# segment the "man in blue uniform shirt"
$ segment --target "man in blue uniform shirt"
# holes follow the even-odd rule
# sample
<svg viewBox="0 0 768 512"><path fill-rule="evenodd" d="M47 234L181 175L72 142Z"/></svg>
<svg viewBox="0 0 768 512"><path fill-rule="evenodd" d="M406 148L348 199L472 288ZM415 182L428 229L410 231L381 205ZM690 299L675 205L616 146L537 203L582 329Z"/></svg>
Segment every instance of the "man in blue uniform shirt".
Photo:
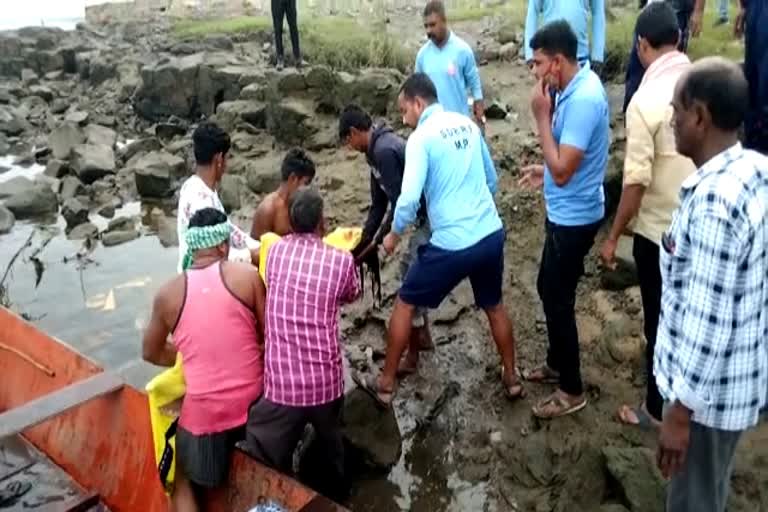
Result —
<svg viewBox="0 0 768 512"><path fill-rule="evenodd" d="M448 29L444 4L438 0L431 0L424 8L424 26L429 40L418 52L415 64L415 72L427 74L437 89L438 101L446 111L455 112L469 116L467 89L469 90L474 102L473 107L473 115L481 126L485 123L482 85L474 54L470 46L457 35Z"/></svg>

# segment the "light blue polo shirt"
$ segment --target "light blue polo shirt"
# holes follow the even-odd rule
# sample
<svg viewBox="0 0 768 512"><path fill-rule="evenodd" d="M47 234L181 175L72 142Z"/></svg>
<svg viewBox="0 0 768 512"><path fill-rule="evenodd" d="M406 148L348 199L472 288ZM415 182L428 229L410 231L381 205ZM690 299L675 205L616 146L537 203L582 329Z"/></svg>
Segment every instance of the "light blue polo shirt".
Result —
<svg viewBox="0 0 768 512"><path fill-rule="evenodd" d="M553 136L558 146L567 145L576 147L585 153L581 163L570 180L563 187L556 185L547 166L545 164L544 183L544 194L548 219L553 223L566 226L588 225L602 220L605 214L605 201L603 185L607 165L610 140L609 106L607 95L599 78L586 63L557 98L555 111L553 117Z"/></svg>
<svg viewBox="0 0 768 512"><path fill-rule="evenodd" d="M438 101L446 111L469 115L468 94L468 88L474 100L483 99L483 95L480 77L473 52L470 46L457 35L450 33L448 39L441 48L430 40L418 52L415 64L415 72L422 72L428 75L435 85L438 95Z"/></svg>
<svg viewBox="0 0 768 512"><path fill-rule="evenodd" d="M437 247L445 250L456 251L470 247L489 235L501 229L502 225L493 197L497 188L497 175L488 147L476 124L464 115L445 111L441 105L433 104L424 111L415 130L408 139L406 146L404 175L400 195L396 204L392 228L395 233L402 234L407 226L413 222L419 209L422 190L426 199L428 217L432 234L430 242Z"/></svg>

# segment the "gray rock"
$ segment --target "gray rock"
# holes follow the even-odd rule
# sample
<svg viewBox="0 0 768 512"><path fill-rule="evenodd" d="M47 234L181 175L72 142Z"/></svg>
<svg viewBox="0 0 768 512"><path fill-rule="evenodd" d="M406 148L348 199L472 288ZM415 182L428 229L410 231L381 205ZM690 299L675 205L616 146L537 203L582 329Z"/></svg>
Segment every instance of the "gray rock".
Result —
<svg viewBox="0 0 768 512"><path fill-rule="evenodd" d="M606 464L607 470L617 483L631 512L663 512L665 504L665 483L655 463L655 454L647 448L628 448L606 447L602 451Z"/></svg>
<svg viewBox="0 0 768 512"><path fill-rule="evenodd" d="M20 193L28 191L34 188L34 181L22 176L18 176L4 182L0 186L0 199L4 199Z"/></svg>
<svg viewBox="0 0 768 512"><path fill-rule="evenodd" d="M241 90L239 98L241 100L261 101L265 101L268 94L269 88L266 84L262 83L252 83L247 86Z"/></svg>
<svg viewBox="0 0 768 512"><path fill-rule="evenodd" d="M88 77L91 84L98 85L117 76L117 67L115 63L111 62L104 56L95 56L90 59L89 66L89 75Z"/></svg>
<svg viewBox="0 0 768 512"><path fill-rule="evenodd" d="M110 221L106 230L107 232L118 231L127 231L134 230L136 226L137 219L133 217L120 217Z"/></svg>
<svg viewBox="0 0 768 512"><path fill-rule="evenodd" d="M98 227L88 221L75 227L67 233L67 238L71 240L79 240L92 239L98 237Z"/></svg>
<svg viewBox="0 0 768 512"><path fill-rule="evenodd" d="M60 160L64 160L69 158L73 149L77 146L85 142L85 135L82 130L76 124L70 123L64 123L55 128L48 138L48 144L51 149L54 158Z"/></svg>
<svg viewBox="0 0 768 512"><path fill-rule="evenodd" d="M220 183L218 192L223 205L226 211L230 212L241 208L241 191L246 189L246 180L241 176L225 174Z"/></svg>
<svg viewBox="0 0 768 512"><path fill-rule="evenodd" d="M62 98L56 98L52 103L50 109L51 113L56 114L62 114L67 110L69 106L69 102Z"/></svg>
<svg viewBox="0 0 768 512"><path fill-rule="evenodd" d="M275 190L279 185L281 181L279 166L271 166L260 161L249 165L246 171L246 181L249 188L254 192L258 194L266 194Z"/></svg>
<svg viewBox="0 0 768 512"><path fill-rule="evenodd" d="M78 196L88 196L88 191L81 181L76 176L65 176L61 181L59 193L63 201Z"/></svg>
<svg viewBox="0 0 768 512"><path fill-rule="evenodd" d="M374 469L389 469L400 459L402 445L402 438L393 408L382 409L367 393L359 389L354 389L345 396L344 405L344 424L342 431L345 438L360 458L364 464Z"/></svg>
<svg viewBox="0 0 768 512"><path fill-rule="evenodd" d="M119 153L121 158L125 163L137 155L144 153L161 150L162 149L162 145L158 139L154 137L148 137L146 138L138 139L123 147Z"/></svg>
<svg viewBox="0 0 768 512"><path fill-rule="evenodd" d="M93 117L93 122L98 125L106 127L111 127L115 126L116 122L115 117L111 115L99 114L95 114Z"/></svg>
<svg viewBox="0 0 768 512"><path fill-rule="evenodd" d="M36 85L29 88L30 95L40 97L45 101L50 103L54 99L55 95L52 89L48 88L50 87Z"/></svg>
<svg viewBox="0 0 768 512"><path fill-rule="evenodd" d="M68 164L60 160L53 159L48 162L45 169L44 174L52 178L61 178L68 174L70 169Z"/></svg>
<svg viewBox="0 0 768 512"><path fill-rule="evenodd" d="M339 78L337 74L332 71L330 67L324 66L313 66L307 73L305 76L305 80L307 87L322 90L331 90L335 88L339 82Z"/></svg>
<svg viewBox="0 0 768 512"><path fill-rule="evenodd" d="M179 245L177 226L177 219L174 217L167 217L163 215L157 219L157 227L158 239L163 247L175 247Z"/></svg>
<svg viewBox="0 0 768 512"><path fill-rule="evenodd" d="M110 247L125 243L137 239L139 236L138 230L117 231L104 232L101 239L102 243L105 247Z"/></svg>
<svg viewBox="0 0 768 512"><path fill-rule="evenodd" d="M79 111L72 111L65 116L65 121L78 125L82 126L88 123L89 115L87 112Z"/></svg>
<svg viewBox="0 0 768 512"><path fill-rule="evenodd" d="M114 147L117 140L117 133L113 130L109 128L95 124L89 124L84 130L86 138L88 144L100 145L103 146Z"/></svg>
<svg viewBox="0 0 768 512"><path fill-rule="evenodd" d="M63 75L63 71L59 70L60 71L54 71L46 73L44 77L46 80L55 81L60 79Z"/></svg>
<svg viewBox="0 0 768 512"><path fill-rule="evenodd" d="M76 198L72 197L63 202L61 213L65 220L67 225L67 229L70 230L79 225L86 223L89 219L88 214L89 216L88 208L80 201Z"/></svg>
<svg viewBox="0 0 768 512"><path fill-rule="evenodd" d="M56 50L42 50L38 51L34 51L27 54L27 62L40 74L46 74L46 73L62 69L64 65L64 61L60 53Z"/></svg>
<svg viewBox="0 0 768 512"><path fill-rule="evenodd" d="M183 136L186 134L186 127L177 124L167 123L158 123L155 127L155 135L161 140L167 141L171 140L176 137Z"/></svg>
<svg viewBox="0 0 768 512"><path fill-rule="evenodd" d="M7 139L7 138L4 134L0 133L0 155L5 155L9 153L11 148L11 146Z"/></svg>
<svg viewBox="0 0 768 512"><path fill-rule="evenodd" d="M0 204L0 235L8 233L12 228L15 222L15 217L13 213L7 208Z"/></svg>
<svg viewBox="0 0 768 512"><path fill-rule="evenodd" d="M510 42L505 44L500 47L498 55L500 60L511 62L517 60L519 52L519 47L518 43L514 42Z"/></svg>
<svg viewBox="0 0 768 512"><path fill-rule="evenodd" d="M5 207L11 211L17 219L24 219L58 212L58 200L56 195L49 185L38 183L33 187L12 196L5 201Z"/></svg>
<svg viewBox="0 0 768 512"><path fill-rule="evenodd" d="M241 122L246 122L258 128L264 128L266 125L266 104L256 101L237 100L222 103L217 106L215 120L225 131L233 132Z"/></svg>
<svg viewBox="0 0 768 512"><path fill-rule="evenodd" d="M491 40L489 41L485 41L478 45L478 47L475 53L477 62L480 64L498 60L500 55L501 46L496 40Z"/></svg>
<svg viewBox="0 0 768 512"><path fill-rule="evenodd" d="M0 132L10 136L14 136L19 135L30 128L30 125L26 118L19 109L7 106L0 106Z"/></svg>
<svg viewBox="0 0 768 512"><path fill-rule="evenodd" d="M21 79L24 84L29 85L33 85L39 83L39 76L34 70L29 68L26 68L21 71Z"/></svg>
<svg viewBox="0 0 768 512"><path fill-rule="evenodd" d="M307 102L290 98L279 102L269 103L266 112L266 130L280 143L288 145L299 145L316 133L318 129L310 121L314 114L312 107Z"/></svg>
<svg viewBox="0 0 768 512"><path fill-rule="evenodd" d="M138 193L141 197L158 198L170 197L173 193L173 183L175 179L184 175L186 166L182 159L174 155L160 151L155 151L142 157L133 164L135 171L135 181Z"/></svg>
<svg viewBox="0 0 768 512"><path fill-rule="evenodd" d="M75 147L72 151L72 157L71 164L73 169L80 178L83 183L89 184L109 174L114 174L116 169L114 153L111 147L89 144L82 144Z"/></svg>
<svg viewBox="0 0 768 512"><path fill-rule="evenodd" d="M98 214L103 217L109 219L113 218L116 213L116 209L114 205L110 204L106 204L97 211Z"/></svg>

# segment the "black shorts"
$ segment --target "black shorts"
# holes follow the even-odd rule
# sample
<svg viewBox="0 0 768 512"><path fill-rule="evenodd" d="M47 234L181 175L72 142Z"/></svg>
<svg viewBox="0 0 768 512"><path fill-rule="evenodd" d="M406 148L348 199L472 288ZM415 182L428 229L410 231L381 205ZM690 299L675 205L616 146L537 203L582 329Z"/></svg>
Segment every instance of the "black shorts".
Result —
<svg viewBox="0 0 768 512"><path fill-rule="evenodd" d="M245 438L245 425L222 432L210 434L195 435L178 426L176 437L176 461L177 465L190 482L198 486L210 489L223 485L227 479L231 455L236 443Z"/></svg>
<svg viewBox="0 0 768 512"><path fill-rule="evenodd" d="M489 308L499 305L502 300L502 282L503 276L505 231L501 229L482 239L473 245L462 250L452 251L439 248L430 243L421 246L418 250L418 258L410 267L399 293L401 300L409 305L434 309L438 307L448 294L465 278L469 278L473 291L476 305L481 308Z"/></svg>

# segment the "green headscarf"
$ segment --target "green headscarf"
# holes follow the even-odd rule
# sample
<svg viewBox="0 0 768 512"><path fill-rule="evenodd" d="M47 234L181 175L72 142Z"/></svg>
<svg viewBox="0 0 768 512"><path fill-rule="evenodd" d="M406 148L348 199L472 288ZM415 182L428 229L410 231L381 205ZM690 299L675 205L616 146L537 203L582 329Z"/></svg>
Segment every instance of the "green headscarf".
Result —
<svg viewBox="0 0 768 512"><path fill-rule="evenodd" d="M229 221L215 225L209 226L201 226L189 227L185 235L185 240L187 245L187 249L183 259L182 266L183 270L186 270L192 266L194 252L203 249L215 247L221 244L229 239L232 229Z"/></svg>

